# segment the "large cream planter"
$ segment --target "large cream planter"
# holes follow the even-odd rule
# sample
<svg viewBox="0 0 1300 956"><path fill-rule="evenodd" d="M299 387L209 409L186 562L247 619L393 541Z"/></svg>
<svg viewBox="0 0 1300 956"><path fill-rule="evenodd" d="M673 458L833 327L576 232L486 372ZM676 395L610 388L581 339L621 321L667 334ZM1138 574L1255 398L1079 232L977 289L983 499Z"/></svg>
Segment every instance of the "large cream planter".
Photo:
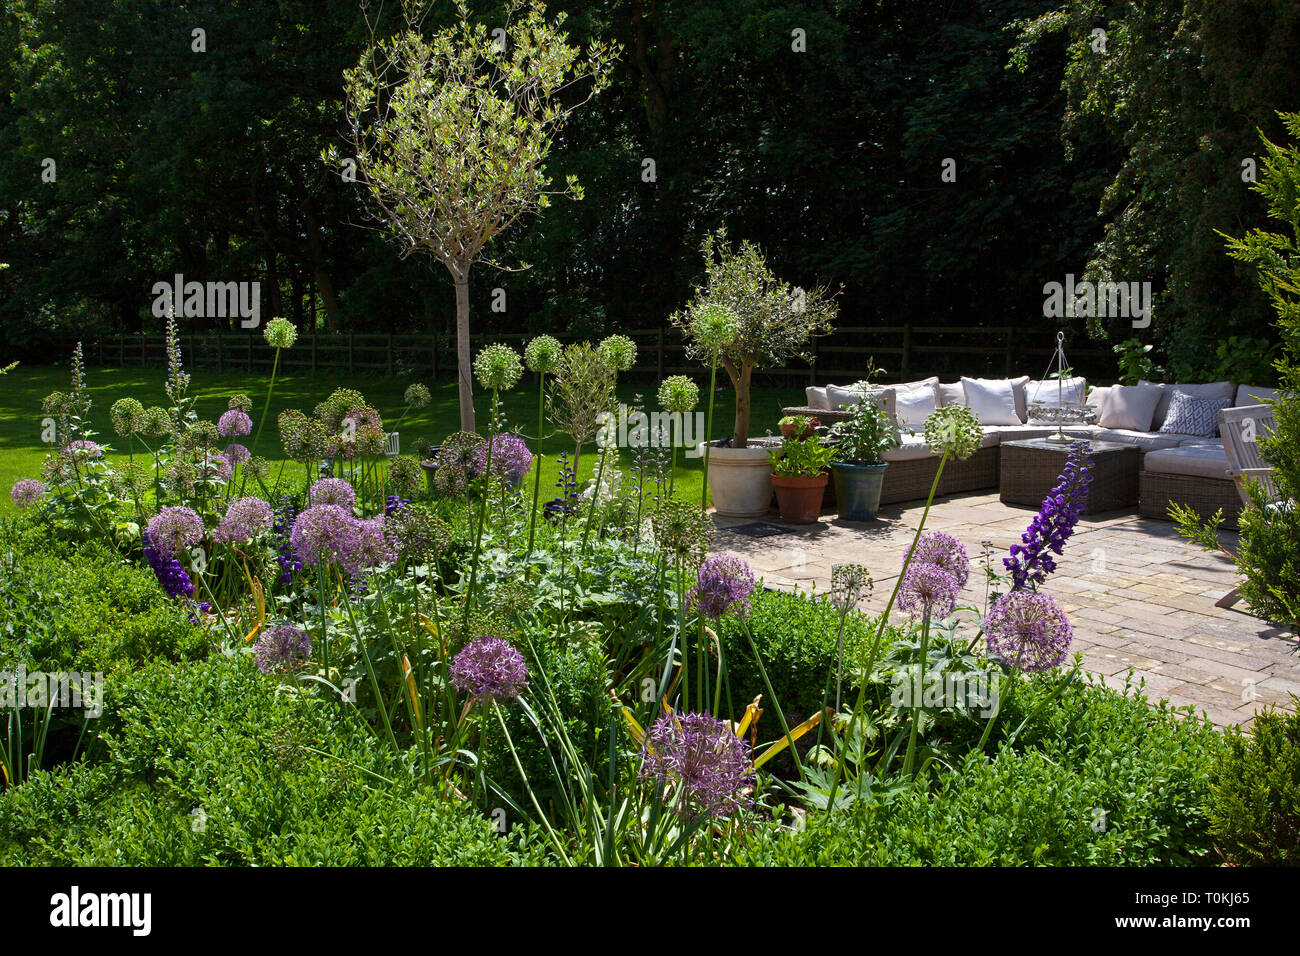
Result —
<svg viewBox="0 0 1300 956"><path fill-rule="evenodd" d="M751 439L747 448L720 447L715 445L708 449L708 484L716 511L720 515L732 517L758 517L766 515L770 509L773 493L768 449L762 439ZM702 442L697 448L702 456L705 450Z"/></svg>

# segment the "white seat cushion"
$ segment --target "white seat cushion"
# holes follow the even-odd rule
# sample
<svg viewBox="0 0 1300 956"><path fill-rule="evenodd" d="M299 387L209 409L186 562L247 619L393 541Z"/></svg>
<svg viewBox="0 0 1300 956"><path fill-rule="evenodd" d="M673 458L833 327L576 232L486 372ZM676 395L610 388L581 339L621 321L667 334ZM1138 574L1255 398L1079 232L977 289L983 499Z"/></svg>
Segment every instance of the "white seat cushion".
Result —
<svg viewBox="0 0 1300 956"><path fill-rule="evenodd" d="M1116 385L1111 387L1100 410L1098 422L1103 428L1131 430L1145 432L1157 427L1152 424L1155 411L1163 395L1163 386L1151 383L1140 383L1135 386Z"/></svg>
<svg viewBox="0 0 1300 956"><path fill-rule="evenodd" d="M1097 440L1134 445L1144 452L1180 447L1183 441L1194 436L1164 434L1126 429L1116 429L1102 428L1093 437Z"/></svg>
<svg viewBox="0 0 1300 956"><path fill-rule="evenodd" d="M885 452L881 457L885 462L898 461L911 461L924 459L937 456L925 441L923 436L918 434L904 434L900 446Z"/></svg>
<svg viewBox="0 0 1300 956"><path fill-rule="evenodd" d="M1179 447L1152 451L1144 457L1143 469L1149 472L1226 480L1228 463L1222 448L1209 445L1184 445Z"/></svg>
<svg viewBox="0 0 1300 956"><path fill-rule="evenodd" d="M938 407L938 376L918 382L892 386L896 392L896 404L898 424L900 428L918 430L923 429L925 421Z"/></svg>
<svg viewBox="0 0 1300 956"><path fill-rule="evenodd" d="M984 425L1014 425L1023 423L1016 398L1016 385L1012 380L974 379L963 376L962 385L966 404Z"/></svg>
<svg viewBox="0 0 1300 956"><path fill-rule="evenodd" d="M965 405L965 399L961 381L953 383L940 383L938 386L938 394L941 407L951 405Z"/></svg>
<svg viewBox="0 0 1300 956"><path fill-rule="evenodd" d="M807 407L820 410L830 410L826 387L805 387Z"/></svg>
<svg viewBox="0 0 1300 956"><path fill-rule="evenodd" d="M1226 381L1196 384L1172 383L1155 383L1161 390L1161 396L1156 406L1150 427L1153 430L1158 430L1164 422L1174 393L1183 393L1196 398L1222 399L1233 400L1235 391L1231 383ZM1141 380L1138 384L1153 384Z"/></svg>

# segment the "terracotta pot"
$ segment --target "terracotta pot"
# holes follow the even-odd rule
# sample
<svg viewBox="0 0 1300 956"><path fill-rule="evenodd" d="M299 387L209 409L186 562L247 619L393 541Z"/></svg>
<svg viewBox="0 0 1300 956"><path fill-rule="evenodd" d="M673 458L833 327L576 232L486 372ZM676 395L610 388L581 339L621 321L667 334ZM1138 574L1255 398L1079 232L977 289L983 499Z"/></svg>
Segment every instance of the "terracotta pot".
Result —
<svg viewBox="0 0 1300 956"><path fill-rule="evenodd" d="M771 475L771 483L775 491L782 520L789 523L802 524L814 523L818 520L828 477L824 472L816 477L804 477Z"/></svg>

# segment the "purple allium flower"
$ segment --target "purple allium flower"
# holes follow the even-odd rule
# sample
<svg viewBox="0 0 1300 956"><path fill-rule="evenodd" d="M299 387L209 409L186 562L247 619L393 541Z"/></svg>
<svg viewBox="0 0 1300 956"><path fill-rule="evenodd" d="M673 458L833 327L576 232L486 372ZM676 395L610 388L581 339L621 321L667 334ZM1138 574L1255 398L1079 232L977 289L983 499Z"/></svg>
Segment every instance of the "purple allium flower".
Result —
<svg viewBox="0 0 1300 956"><path fill-rule="evenodd" d="M700 813L724 817L749 804L755 778L750 745L735 734L727 722L706 714L692 713L679 717L674 714L665 714L652 725L643 742L641 776L667 785L676 782L681 788L676 806L684 814L691 803Z"/></svg>
<svg viewBox="0 0 1300 956"><path fill-rule="evenodd" d="M172 598L189 598L194 592L194 587L190 578L178 561L173 557L165 557L152 545L149 532L147 531L142 534L144 556L164 591Z"/></svg>
<svg viewBox="0 0 1300 956"><path fill-rule="evenodd" d="M273 515L269 504L260 498L251 496L239 498L231 502L227 509L225 516L216 529L213 536L216 540L231 543L246 543L273 525Z"/></svg>
<svg viewBox="0 0 1300 956"><path fill-rule="evenodd" d="M992 656L1025 673L1035 673L1055 667L1065 661L1073 634L1067 615L1051 595L1027 590L1017 590L1001 596L995 602L984 622L987 649Z"/></svg>
<svg viewBox="0 0 1300 956"><path fill-rule="evenodd" d="M308 634L292 626L282 625L265 630L259 637L256 643L254 653L256 665L264 674L285 673L299 669L309 658L312 647Z"/></svg>
<svg viewBox="0 0 1300 956"><path fill-rule="evenodd" d="M308 492L308 501L311 506L324 505L334 505L349 511L353 507L355 500L355 491L347 481L335 478L324 478L313 484Z"/></svg>
<svg viewBox="0 0 1300 956"><path fill-rule="evenodd" d="M349 511L336 505L325 504L312 506L298 515L294 521L290 536L290 543L305 565L314 566L323 560L336 562L346 567L357 544L359 535L358 522Z"/></svg>
<svg viewBox="0 0 1300 956"><path fill-rule="evenodd" d="M489 444L491 448L491 468L493 477L512 483L521 480L531 468L533 456L526 443L519 435L512 433L500 433L479 444L471 466L475 475L482 475L486 469Z"/></svg>
<svg viewBox="0 0 1300 956"><path fill-rule="evenodd" d="M230 443L222 453L222 457L233 467L247 462L251 458L251 453L247 447L237 443Z"/></svg>
<svg viewBox="0 0 1300 956"><path fill-rule="evenodd" d="M698 573L696 586L689 591L687 597L687 607L710 620L717 620L734 607L742 618L748 613L750 606L749 599L755 589L755 579L752 571L743 559L730 555L722 554L707 558L701 565Z"/></svg>
<svg viewBox="0 0 1300 956"><path fill-rule="evenodd" d="M230 409L220 416L217 423L218 433L225 438L250 435L252 428L251 417L239 409Z"/></svg>
<svg viewBox="0 0 1300 956"><path fill-rule="evenodd" d="M229 482L233 477L233 463L221 454L206 452L200 467L203 480L214 480L220 482Z"/></svg>
<svg viewBox="0 0 1300 956"><path fill-rule="evenodd" d="M467 694L474 700L488 700L506 701L516 698L526 689L528 669L521 653L505 639L483 635L473 640L454 656L450 670L452 683L457 690Z"/></svg>
<svg viewBox="0 0 1300 956"><path fill-rule="evenodd" d="M164 558L173 558L180 551L201 541L204 533L204 525L199 515L189 508L172 506L164 508L148 522L147 529L148 537L152 547Z"/></svg>
<svg viewBox="0 0 1300 956"><path fill-rule="evenodd" d="M76 458L100 458L103 453L103 447L94 441L82 439L71 442L63 449L64 454Z"/></svg>
<svg viewBox="0 0 1300 956"><path fill-rule="evenodd" d="M965 546L956 537L941 531L927 531L922 533L912 552L910 566L922 563L936 565L953 577L959 590L965 586L969 577L970 565Z"/></svg>
<svg viewBox="0 0 1300 956"><path fill-rule="evenodd" d="M1052 554L1060 555L1066 541L1071 535L1087 503L1092 474L1088 442L1076 442L1072 446L1057 484L1044 500L1039 511L1022 537L1022 544L1011 546L1009 557L1003 559L1004 566L1013 577L1013 590L1023 589L1030 584L1041 584L1056 567Z"/></svg>
<svg viewBox="0 0 1300 956"><path fill-rule="evenodd" d="M961 587L952 575L937 565L926 563L914 563L909 565L899 588L897 602L899 608L915 616L942 618L952 613Z"/></svg>
<svg viewBox="0 0 1300 956"><path fill-rule="evenodd" d="M17 507L27 507L37 503L44 497L47 487L45 483L34 479L21 479L12 485L11 498Z"/></svg>
<svg viewBox="0 0 1300 956"><path fill-rule="evenodd" d="M357 535L355 543L343 563L350 574L355 575L362 571L376 568L391 564L397 560L397 552L385 532L385 516L379 515L370 519L356 521Z"/></svg>

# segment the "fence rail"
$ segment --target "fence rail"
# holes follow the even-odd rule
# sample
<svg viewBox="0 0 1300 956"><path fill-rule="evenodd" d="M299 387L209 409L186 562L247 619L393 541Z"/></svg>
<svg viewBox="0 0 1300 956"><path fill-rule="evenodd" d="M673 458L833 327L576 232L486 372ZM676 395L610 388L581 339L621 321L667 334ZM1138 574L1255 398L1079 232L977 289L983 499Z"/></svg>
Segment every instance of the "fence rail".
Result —
<svg viewBox="0 0 1300 956"><path fill-rule="evenodd" d="M947 373L972 375L1023 372L1039 374L1038 365L1046 366L1055 349L1055 329L1028 332L1011 327L915 326L838 327L833 335L812 344L812 363L762 370L761 376L791 385L862 378L870 358L887 368L891 378ZM280 371L375 373L390 375L409 371L434 379L456 372L455 338L443 333L395 334L301 333L295 346L279 355ZM259 331L182 334L181 345L187 366L226 372L270 372L275 355ZM687 360L681 335L670 329L641 329L624 332L638 341L638 362L631 373L662 379L665 375L699 373L700 363ZM86 359L99 365L162 366L166 363L165 337L159 334L106 337L85 345ZM1110 351L1081 343L1066 347L1070 360L1084 372L1111 368ZM472 353L488 342L503 341L521 345L532 333L486 333L471 335Z"/></svg>

